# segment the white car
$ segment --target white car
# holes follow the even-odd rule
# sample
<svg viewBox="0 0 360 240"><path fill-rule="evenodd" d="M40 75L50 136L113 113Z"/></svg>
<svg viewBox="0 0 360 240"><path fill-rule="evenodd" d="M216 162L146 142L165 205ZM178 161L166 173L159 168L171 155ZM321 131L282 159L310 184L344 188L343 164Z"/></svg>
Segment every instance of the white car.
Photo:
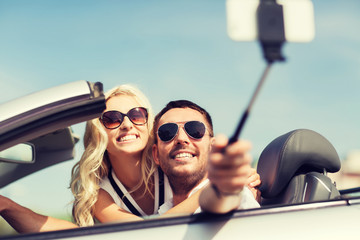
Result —
<svg viewBox="0 0 360 240"><path fill-rule="evenodd" d="M38 233L0 236L0 239L156 239L269 239L340 239L357 238L360 212L360 197L353 196L360 193L360 188L349 189L339 191L330 178L326 176L326 172L337 172L340 168L340 161L336 151L329 141L314 131L306 129L297 129L276 138L265 148L260 157L257 170L261 176L262 207L257 209L239 210L223 215L204 213L163 218L152 218L141 221L123 223L103 224L75 229ZM105 102L102 90L102 84L79 81L52 88L0 105L0 184L1 188L23 177L39 170L46 171L46 167L73 158L73 149L78 139L70 126L99 116L105 108Z"/></svg>

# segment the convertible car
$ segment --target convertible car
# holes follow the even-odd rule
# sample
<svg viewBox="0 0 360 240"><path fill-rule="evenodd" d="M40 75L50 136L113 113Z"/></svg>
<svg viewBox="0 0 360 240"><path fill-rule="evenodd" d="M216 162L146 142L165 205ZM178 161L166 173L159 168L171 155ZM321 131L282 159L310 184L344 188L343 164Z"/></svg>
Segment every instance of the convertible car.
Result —
<svg viewBox="0 0 360 240"><path fill-rule="evenodd" d="M358 235L358 230L360 211L360 188L338 189L327 172L338 172L342 164L334 147L325 137L311 129L296 129L279 136L269 143L260 156L257 167L262 180L261 191L261 208L238 210L222 215L216 215L204 212L198 214L177 216L162 218L151 218L140 221L121 223L103 224L75 229L28 234L2 235L0 239L153 239L226 239L251 238L272 239L323 239L352 238ZM0 184L1 188L23 177L40 170L45 172L47 167L74 158L74 147L79 139L70 126L99 116L105 108L105 103L102 84L78 81L38 92L0 105Z"/></svg>

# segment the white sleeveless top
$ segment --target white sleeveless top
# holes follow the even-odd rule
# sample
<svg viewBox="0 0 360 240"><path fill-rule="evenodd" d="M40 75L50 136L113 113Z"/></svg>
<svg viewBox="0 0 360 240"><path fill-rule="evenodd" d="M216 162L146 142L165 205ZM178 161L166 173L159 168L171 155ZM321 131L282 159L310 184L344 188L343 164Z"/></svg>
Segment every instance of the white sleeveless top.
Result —
<svg viewBox="0 0 360 240"><path fill-rule="evenodd" d="M116 204L121 208L130 212L130 210L123 201L117 193L112 186L108 177L106 176L101 180L100 184L100 188L106 191L112 198ZM112 176L115 182L120 189L124 194L124 195L141 215L142 216L148 216L139 206L129 193L125 187L118 179L112 169ZM152 215L158 214L159 204L159 173L157 169L154 174L155 189L154 198L155 196L154 203L154 211ZM166 202L172 198L172 191L168 179L164 173L164 202Z"/></svg>

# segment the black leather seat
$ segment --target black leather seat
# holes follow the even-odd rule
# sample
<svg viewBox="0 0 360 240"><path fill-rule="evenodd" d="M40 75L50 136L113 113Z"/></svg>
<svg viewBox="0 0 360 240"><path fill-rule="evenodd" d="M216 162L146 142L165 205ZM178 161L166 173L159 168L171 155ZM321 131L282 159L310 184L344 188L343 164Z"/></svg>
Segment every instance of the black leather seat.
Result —
<svg viewBox="0 0 360 240"><path fill-rule="evenodd" d="M258 163L257 170L260 175L262 183L260 189L262 198L261 205L278 204L287 204L326 200L340 197L340 193L332 182L330 178L326 176L326 172L336 172L340 170L341 165L339 157L333 145L325 138L321 135L311 130L305 129L298 129L285 134L272 141L262 152Z"/></svg>

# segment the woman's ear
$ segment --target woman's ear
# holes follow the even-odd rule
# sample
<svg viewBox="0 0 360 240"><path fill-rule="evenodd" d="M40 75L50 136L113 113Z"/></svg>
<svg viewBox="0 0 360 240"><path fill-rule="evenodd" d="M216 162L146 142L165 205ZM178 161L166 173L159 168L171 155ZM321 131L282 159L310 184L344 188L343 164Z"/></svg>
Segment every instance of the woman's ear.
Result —
<svg viewBox="0 0 360 240"><path fill-rule="evenodd" d="M152 149L152 154L154 162L158 165L161 165L159 164L158 153L158 149L156 144L153 144Z"/></svg>

